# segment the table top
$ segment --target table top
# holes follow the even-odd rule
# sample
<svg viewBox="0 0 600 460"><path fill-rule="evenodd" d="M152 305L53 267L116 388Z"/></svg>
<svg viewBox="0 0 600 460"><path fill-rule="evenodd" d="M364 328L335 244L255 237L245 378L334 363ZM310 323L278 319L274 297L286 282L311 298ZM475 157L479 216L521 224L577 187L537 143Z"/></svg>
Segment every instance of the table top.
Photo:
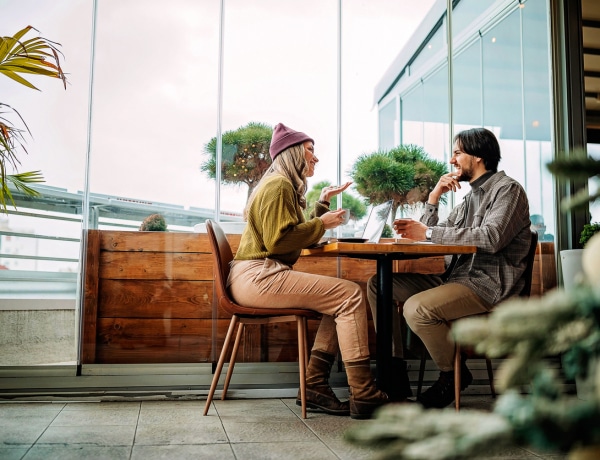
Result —
<svg viewBox="0 0 600 460"><path fill-rule="evenodd" d="M304 249L301 254L303 256L328 256L372 254L382 254L416 256L427 257L445 255L476 253L477 247L472 245L439 244L428 242L417 242L410 240L406 241L400 240L396 241L392 239L387 240L383 240L379 243L361 243L339 242L332 239L332 241L318 248Z"/></svg>

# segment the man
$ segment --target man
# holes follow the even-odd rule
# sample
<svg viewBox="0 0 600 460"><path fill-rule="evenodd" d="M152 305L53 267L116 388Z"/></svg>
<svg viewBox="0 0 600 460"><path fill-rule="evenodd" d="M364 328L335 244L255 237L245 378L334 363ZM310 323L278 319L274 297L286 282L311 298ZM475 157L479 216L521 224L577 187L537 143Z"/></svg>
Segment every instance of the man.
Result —
<svg viewBox="0 0 600 460"><path fill-rule="evenodd" d="M439 379L416 399L425 407L443 408L454 401L454 378L453 374L454 344L449 335L449 322L459 318L488 312L498 303L512 296L518 295L524 286L523 275L531 237L528 199L522 186L497 168L501 157L499 144L493 133L483 128L475 128L458 133L455 137L450 163L455 171L442 176L430 194L420 221L403 219L394 220L394 230L406 238L446 244L465 244L477 246L477 253L453 257L444 275L395 274L393 278L393 303L404 303L403 312L408 325L421 339L440 371ZM394 373L396 385L389 396L399 402L411 395L405 363L402 359L402 339L399 333L400 315L394 307ZM469 182L471 189L462 202L451 211L446 221L439 223L438 204L442 195L459 190L462 182ZM374 276L368 282L368 297L372 312L376 316L376 280ZM472 382L472 376L463 360L461 364L461 381L463 390Z"/></svg>

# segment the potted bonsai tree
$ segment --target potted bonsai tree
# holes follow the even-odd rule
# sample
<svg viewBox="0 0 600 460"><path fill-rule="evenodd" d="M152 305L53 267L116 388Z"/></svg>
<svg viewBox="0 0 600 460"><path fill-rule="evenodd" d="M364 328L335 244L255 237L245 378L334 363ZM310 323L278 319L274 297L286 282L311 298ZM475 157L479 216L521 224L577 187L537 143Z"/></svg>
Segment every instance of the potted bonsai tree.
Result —
<svg viewBox="0 0 600 460"><path fill-rule="evenodd" d="M235 185L244 184L248 186L247 196L248 198L272 162L269 154L269 150L272 133L272 127L266 124L255 122L250 122L246 125L242 126L235 130L225 132L222 136L222 150L221 179L223 183ZM217 164L216 157L217 140L214 136L204 147L204 152L208 155L208 159L201 164L201 170L206 173L212 179L216 179L216 168Z"/></svg>
<svg viewBox="0 0 600 460"><path fill-rule="evenodd" d="M393 199L392 216L396 217L398 209L415 207L426 202L429 194L443 174L448 172L447 166L443 163L430 158L422 147L410 144L396 147L388 151L378 151L373 153L361 155L354 164L349 174L352 178L358 193L366 198L369 204L375 205Z"/></svg>

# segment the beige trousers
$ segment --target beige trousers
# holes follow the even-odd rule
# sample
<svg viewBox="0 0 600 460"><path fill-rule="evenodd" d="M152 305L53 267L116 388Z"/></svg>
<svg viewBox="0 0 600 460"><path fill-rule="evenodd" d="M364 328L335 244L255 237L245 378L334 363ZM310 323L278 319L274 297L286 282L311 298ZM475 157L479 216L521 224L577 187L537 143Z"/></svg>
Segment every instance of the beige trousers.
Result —
<svg viewBox="0 0 600 460"><path fill-rule="evenodd" d="M246 261L234 261L231 266L231 270L228 282L230 293L235 301L246 306L265 308L301 308L313 310L323 314L312 349L335 355L340 351L344 362L349 362L369 358L367 316L366 303L359 285L351 281L337 278L294 271L291 267L273 259L262 259Z"/></svg>
<svg viewBox="0 0 600 460"><path fill-rule="evenodd" d="M456 283L450 283L444 284L440 276L404 273L393 275L393 356L403 357L403 343L400 326L401 319L396 304L403 303L403 314L410 329L421 339L435 363L441 371L448 371L453 369L454 353L454 343L449 333L450 328L448 322L464 317L488 312L493 306L484 300L467 287ZM368 283L367 294L373 317L376 324L376 276L372 276Z"/></svg>

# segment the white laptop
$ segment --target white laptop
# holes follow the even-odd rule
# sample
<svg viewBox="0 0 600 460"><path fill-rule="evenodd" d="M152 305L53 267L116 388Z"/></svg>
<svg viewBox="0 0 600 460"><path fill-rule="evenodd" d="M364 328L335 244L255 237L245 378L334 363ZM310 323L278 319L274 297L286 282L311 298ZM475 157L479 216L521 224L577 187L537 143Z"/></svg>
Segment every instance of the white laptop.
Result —
<svg viewBox="0 0 600 460"><path fill-rule="evenodd" d="M386 224L388 221L392 208L393 200L388 201L372 207L366 224L361 237L357 238L338 238L337 241L344 242L361 242L378 243L381 237Z"/></svg>

